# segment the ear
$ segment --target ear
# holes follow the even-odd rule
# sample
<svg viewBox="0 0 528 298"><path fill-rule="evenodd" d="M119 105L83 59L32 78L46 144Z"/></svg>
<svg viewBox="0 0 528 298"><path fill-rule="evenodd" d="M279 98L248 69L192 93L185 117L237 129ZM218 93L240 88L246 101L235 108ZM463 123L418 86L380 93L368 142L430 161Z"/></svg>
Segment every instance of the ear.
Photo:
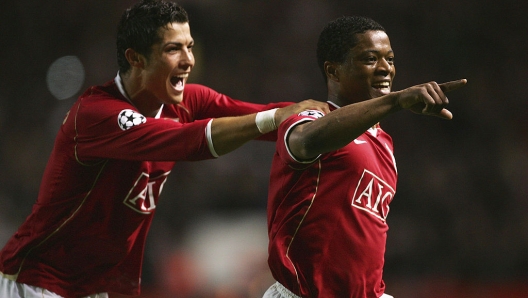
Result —
<svg viewBox="0 0 528 298"><path fill-rule="evenodd" d="M325 61L324 64L324 70L328 80L336 81L337 82L339 81L339 77L338 73L339 69L339 65L335 63L327 61Z"/></svg>
<svg viewBox="0 0 528 298"><path fill-rule="evenodd" d="M143 55L142 55L131 48L128 48L125 52L125 56L129 64L133 67L139 68L143 68L145 65L145 63Z"/></svg>

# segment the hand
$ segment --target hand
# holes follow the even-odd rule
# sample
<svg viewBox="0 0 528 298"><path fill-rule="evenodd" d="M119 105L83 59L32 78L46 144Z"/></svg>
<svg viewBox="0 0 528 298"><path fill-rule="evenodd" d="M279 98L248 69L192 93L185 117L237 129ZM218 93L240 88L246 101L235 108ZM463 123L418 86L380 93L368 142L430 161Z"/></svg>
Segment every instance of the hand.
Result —
<svg viewBox="0 0 528 298"><path fill-rule="evenodd" d="M449 103L447 96L446 98L445 93L455 90L462 87L468 82L465 78L460 80L452 81L439 84L435 82L431 82L411 87L398 92L399 93L398 102L402 108L411 110L413 113L435 116L446 119L452 119L452 113L444 107Z"/></svg>
<svg viewBox="0 0 528 298"><path fill-rule="evenodd" d="M327 103L310 99L282 108L278 109L275 114L275 122L277 126L290 116L301 112L307 110L319 110L325 114L329 114L330 110Z"/></svg>

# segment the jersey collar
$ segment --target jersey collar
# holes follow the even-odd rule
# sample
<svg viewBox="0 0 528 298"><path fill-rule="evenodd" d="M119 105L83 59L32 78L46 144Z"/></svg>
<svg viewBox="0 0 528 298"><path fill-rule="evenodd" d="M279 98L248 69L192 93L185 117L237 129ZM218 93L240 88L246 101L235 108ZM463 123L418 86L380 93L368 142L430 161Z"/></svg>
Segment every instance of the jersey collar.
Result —
<svg viewBox="0 0 528 298"><path fill-rule="evenodd" d="M131 101L126 92L123 86L123 85L122 81L120 77L119 70L114 80L121 94L133 105L132 101ZM159 119L161 117L161 113L164 105L162 104L155 117L157 119Z"/></svg>

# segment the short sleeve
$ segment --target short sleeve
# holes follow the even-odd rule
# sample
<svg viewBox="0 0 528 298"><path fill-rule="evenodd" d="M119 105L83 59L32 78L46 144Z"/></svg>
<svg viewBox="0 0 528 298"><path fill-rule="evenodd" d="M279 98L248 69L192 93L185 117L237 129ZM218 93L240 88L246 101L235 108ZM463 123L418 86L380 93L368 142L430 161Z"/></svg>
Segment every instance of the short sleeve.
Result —
<svg viewBox="0 0 528 298"><path fill-rule="evenodd" d="M307 110L295 115L291 116L281 123L278 129L278 138L276 146L276 151L279 156L285 163L295 167L295 165L303 165L310 164L316 161L321 155L316 156L316 157L309 160L303 160L298 158L293 155L289 147L288 142L289 135L294 128L298 125L308 122L313 121L324 116L323 112L316 110Z"/></svg>

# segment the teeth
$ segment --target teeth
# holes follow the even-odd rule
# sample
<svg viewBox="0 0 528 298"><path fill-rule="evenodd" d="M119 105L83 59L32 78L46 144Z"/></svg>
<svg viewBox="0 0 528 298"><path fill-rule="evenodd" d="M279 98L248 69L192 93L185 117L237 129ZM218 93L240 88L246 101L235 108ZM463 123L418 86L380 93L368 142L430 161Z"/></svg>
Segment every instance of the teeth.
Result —
<svg viewBox="0 0 528 298"><path fill-rule="evenodd" d="M183 74L172 76L170 80L173 85L178 84L182 84L184 80L184 79L188 77L188 73L184 73L186 74Z"/></svg>
<svg viewBox="0 0 528 298"><path fill-rule="evenodd" d="M374 84L373 87L387 88L391 85L390 84L389 82L380 82L382 83Z"/></svg>

